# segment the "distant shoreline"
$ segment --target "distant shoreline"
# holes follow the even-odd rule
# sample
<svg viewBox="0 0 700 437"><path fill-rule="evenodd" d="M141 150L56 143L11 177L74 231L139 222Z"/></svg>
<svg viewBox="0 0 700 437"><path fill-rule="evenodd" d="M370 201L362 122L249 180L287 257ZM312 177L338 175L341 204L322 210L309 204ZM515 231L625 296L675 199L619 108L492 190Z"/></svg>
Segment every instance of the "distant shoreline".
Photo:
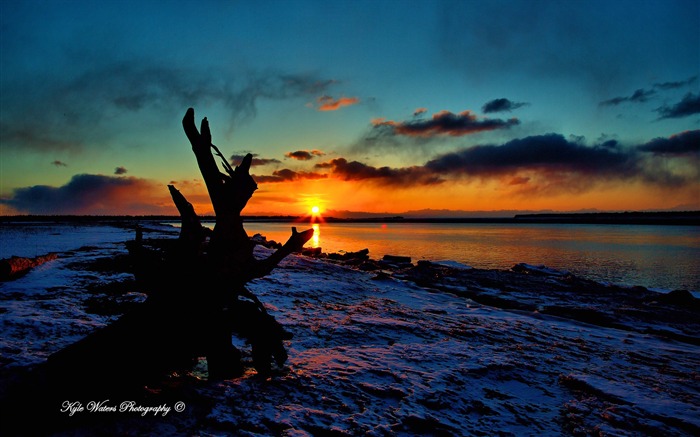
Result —
<svg viewBox="0 0 700 437"><path fill-rule="evenodd" d="M319 222L334 223L446 223L541 224L608 224L631 225L669 225L700 226L700 211L674 212L630 212L608 213L557 213L521 214L510 217L419 218L398 216L358 218L345 218L325 217ZM142 216L120 215L17 215L13 216L0 216L0 224L14 223L47 222L74 222L88 224L114 222L122 223L132 221L179 221L180 217L176 215L146 215ZM299 216L243 216L244 222L308 223L311 218ZM204 216L200 218L204 222L211 222L215 221L215 216Z"/></svg>

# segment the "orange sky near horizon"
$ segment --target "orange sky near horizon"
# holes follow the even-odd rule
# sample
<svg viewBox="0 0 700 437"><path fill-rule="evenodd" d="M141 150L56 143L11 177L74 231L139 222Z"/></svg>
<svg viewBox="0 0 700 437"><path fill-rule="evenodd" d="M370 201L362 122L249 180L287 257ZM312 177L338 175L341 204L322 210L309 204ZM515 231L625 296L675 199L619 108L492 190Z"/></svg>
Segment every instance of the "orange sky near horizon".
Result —
<svg viewBox="0 0 700 437"><path fill-rule="evenodd" d="M464 211L466 216L470 211L579 211L583 210L622 211L699 209L700 185L692 183L699 171L693 164L695 158L649 155L641 155L633 149L610 152L598 146L591 148L550 135L514 141L503 145L466 148L457 153L447 154L421 165L394 168L373 166L369 164L332 157L320 150L289 152L287 156L303 156L284 163L275 159L277 171L265 170L265 162L250 170L259 187L244 210L243 215L309 215L313 206L318 206L322 214L343 217L348 213L397 214L419 210ZM191 202L199 215L214 215L206 189L198 174L186 180L163 181L123 175L115 176L81 174L73 176L70 181L57 187L37 186L17 191L20 198L25 194L32 199L48 199L46 210L33 210L31 214L140 215L176 215L177 211L169 195L167 184L173 184ZM569 148L563 163L544 154L538 157L518 157L518 165L508 165L510 155L523 155L514 147L525 141L529 147L539 148L552 141L560 148ZM640 146L635 150L644 150L661 145L668 148L677 138L690 145L699 137L700 131L690 131L668 139L658 139ZM0 215L27 214L7 203L0 203ZM592 170L587 162L571 160L578 153L590 154L596 166ZM192 162L177 165L196 171L196 158L189 152L182 157ZM605 160L621 160L622 164L614 164L611 171L594 153L604 153ZM480 155L497 153L495 158ZM55 210L58 204L65 210Z"/></svg>
<svg viewBox="0 0 700 437"><path fill-rule="evenodd" d="M393 188L365 182L326 180L260 184L244 211L243 215L287 215L302 216L309 215L313 206L318 206L321 214L342 215L345 211L396 214L424 209L462 211L490 211L513 210L534 211L538 210L575 211L582 209L582 205L595 205L595 209L603 211L634 211L658 209L671 209L680 205L692 205L696 193L650 187L640 183L632 183L621 186L602 186L597 189L583 192L561 192L544 197L530 196L526 193L517 193L510 187L504 187L496 182L468 185L449 183L436 187ZM213 215L213 210L203 185L195 191L182 190L199 215ZM166 205L170 197L163 196L162 203ZM664 203L659 202L660 197L664 199Z"/></svg>

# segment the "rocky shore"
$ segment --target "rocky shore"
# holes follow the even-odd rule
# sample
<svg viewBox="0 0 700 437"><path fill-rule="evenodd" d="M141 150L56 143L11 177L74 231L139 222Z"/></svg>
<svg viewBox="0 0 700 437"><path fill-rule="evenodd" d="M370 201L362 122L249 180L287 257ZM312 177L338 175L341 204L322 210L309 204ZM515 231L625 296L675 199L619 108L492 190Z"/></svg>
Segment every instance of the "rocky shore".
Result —
<svg viewBox="0 0 700 437"><path fill-rule="evenodd" d="M700 349L700 308L692 294L682 291L660 293L643 288L603 284L544 267L520 264L509 270L480 270L450 262L414 262L398 254L374 258L370 251L331 254L313 253L288 258L270 275L251 283L251 290L294 336L288 343L289 361L269 379L259 379L251 366L243 377L224 381L209 380L205 361L197 363L190 372L173 374L130 399L142 409L164 405L170 408L168 414L126 412L84 410L64 419L65 428L55 430L57 435L92 435L96 433L192 435L456 435L697 435L700 431ZM12 281L0 283L0 383L6 388L52 353L111 322L145 298L135 285L123 243L90 244L68 252ZM257 256L268 256L274 243L258 238ZM252 359L247 344L237 344L250 365Z"/></svg>

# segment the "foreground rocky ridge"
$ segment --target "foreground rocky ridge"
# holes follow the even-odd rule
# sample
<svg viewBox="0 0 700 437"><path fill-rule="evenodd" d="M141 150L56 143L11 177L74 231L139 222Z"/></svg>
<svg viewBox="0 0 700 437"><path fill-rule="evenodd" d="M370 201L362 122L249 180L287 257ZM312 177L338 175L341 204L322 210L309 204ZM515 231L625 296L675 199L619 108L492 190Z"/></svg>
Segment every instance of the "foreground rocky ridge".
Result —
<svg viewBox="0 0 700 437"><path fill-rule="evenodd" d="M259 378L253 369L249 347L238 344L251 368L241 379L209 381L205 362L198 363L189 373L171 375L134 398L143 405L185 403L188 407L181 413L170 412L167 416L116 414L79 414L69 419L64 435L87 435L103 432L133 434L152 432L173 435L211 434L264 435L516 435L545 433L550 435L639 434L691 435L700 433L700 352L698 348L698 302L684 293L662 294L640 288L628 288L596 283L541 267L521 265L509 271L479 270L448 263L426 262L411 264L400 257L373 259L365 252L316 258L299 255L284 261L275 273L251 283L251 289L294 337L289 343L290 361L270 379ZM141 296L131 276L123 244L86 246L61 257L0 288L0 320L4 333L1 347L3 381L138 304ZM270 251L259 245L255 255L265 257Z"/></svg>
<svg viewBox="0 0 700 437"><path fill-rule="evenodd" d="M516 310L556 316L605 327L658 335L700 346L700 300L687 290L675 290L665 293L650 290L642 286L624 286L601 283L541 265L516 264L510 270L478 269L452 262L419 261L414 265L409 257L386 254L380 259L370 259L369 248L356 252L326 254L318 248L304 251L306 255L341 264L360 270L375 273L375 279L396 279L410 281L427 289L449 292L481 304L508 310ZM274 248L278 243L268 242L265 237L257 235L253 238L260 244Z"/></svg>

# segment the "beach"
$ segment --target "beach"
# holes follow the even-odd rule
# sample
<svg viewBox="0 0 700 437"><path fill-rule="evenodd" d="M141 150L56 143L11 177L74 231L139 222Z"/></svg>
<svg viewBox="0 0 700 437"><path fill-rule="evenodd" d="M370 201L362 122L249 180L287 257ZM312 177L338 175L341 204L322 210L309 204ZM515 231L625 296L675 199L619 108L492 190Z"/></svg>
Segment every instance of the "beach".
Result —
<svg viewBox="0 0 700 437"><path fill-rule="evenodd" d="M698 301L688 292L661 293L643 288L604 284L544 266L519 264L508 270L476 269L454 262L407 262L371 252L369 256L346 254L336 257L289 256L271 274L250 283L249 288L294 338L286 342L289 360L268 379L259 378L251 365L250 347L234 337L247 369L241 378L210 382L203 358L189 372L172 374L130 399L70 399L55 408L65 415L64 426L51 431L56 435L137 434L182 435L378 435L697 435L700 430L700 323ZM1 366L3 388L15 383L26 370L45 361L48 356L108 324L146 299L146 290L140 290L131 273L125 241L134 238L133 228L109 224L78 226L58 224L44 232L24 232L23 246L36 248L46 237L66 240L54 259L11 281L0 283ZM146 231L153 238L177 238L177 229L154 226ZM266 257L274 250L258 244L255 256Z"/></svg>

